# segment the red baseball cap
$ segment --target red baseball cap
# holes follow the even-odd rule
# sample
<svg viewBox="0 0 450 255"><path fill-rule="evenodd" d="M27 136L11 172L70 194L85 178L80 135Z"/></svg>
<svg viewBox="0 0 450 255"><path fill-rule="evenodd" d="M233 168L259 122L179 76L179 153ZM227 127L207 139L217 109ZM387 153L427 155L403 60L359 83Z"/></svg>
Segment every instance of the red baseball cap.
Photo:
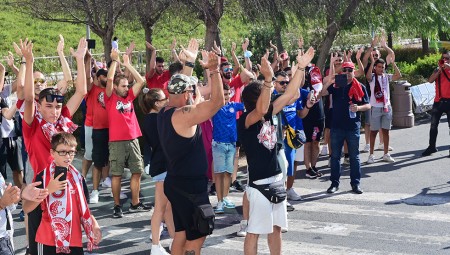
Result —
<svg viewBox="0 0 450 255"><path fill-rule="evenodd" d="M350 68L354 69L355 67L353 63L354 62L343 62L342 67L343 68Z"/></svg>

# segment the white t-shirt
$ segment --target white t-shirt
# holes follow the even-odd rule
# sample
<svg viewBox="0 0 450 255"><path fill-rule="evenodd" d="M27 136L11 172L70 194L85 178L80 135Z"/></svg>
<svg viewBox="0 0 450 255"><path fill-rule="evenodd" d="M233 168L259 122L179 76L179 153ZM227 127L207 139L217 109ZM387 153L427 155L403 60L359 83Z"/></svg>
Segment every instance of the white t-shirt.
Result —
<svg viewBox="0 0 450 255"><path fill-rule="evenodd" d="M112 41L112 49L118 49L118 41Z"/></svg>
<svg viewBox="0 0 450 255"><path fill-rule="evenodd" d="M384 74L377 77L379 81L379 83L384 94L386 105L390 105L390 95L389 84L392 80L393 74ZM377 102L376 100L374 91L375 87L375 73L373 73L372 76L372 80L370 83L371 96L370 97L370 105L373 107L384 107L384 103L382 102Z"/></svg>
<svg viewBox="0 0 450 255"><path fill-rule="evenodd" d="M12 120L8 120L6 119L2 116L1 126L0 124L1 134L2 138L14 137L16 136L14 130L14 121ZM4 99L7 104L9 108L13 105L13 103L10 96L11 96L11 85L6 83L2 92L0 92L0 96Z"/></svg>

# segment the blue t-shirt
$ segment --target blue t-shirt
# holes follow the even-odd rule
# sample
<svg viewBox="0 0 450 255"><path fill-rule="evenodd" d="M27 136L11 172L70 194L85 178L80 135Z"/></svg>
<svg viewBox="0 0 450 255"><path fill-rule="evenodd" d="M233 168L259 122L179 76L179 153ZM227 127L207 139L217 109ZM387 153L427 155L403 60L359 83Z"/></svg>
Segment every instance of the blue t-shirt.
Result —
<svg viewBox="0 0 450 255"><path fill-rule="evenodd" d="M284 107L283 112L290 126L296 130L303 130L303 128L302 119L297 115L297 111L303 109L302 102L302 98L306 98L308 95L308 91L303 89L300 89L300 97L293 103ZM283 117L282 120L282 124L285 125L285 122ZM278 94L276 91L273 92L275 95Z"/></svg>
<svg viewBox="0 0 450 255"><path fill-rule="evenodd" d="M331 128L334 128L348 130L353 130L360 129L361 125L360 111L356 112L356 118L350 118L349 113L350 99L348 95L351 86L350 84L342 88L335 87L332 85L328 87L328 92L332 95L333 113ZM355 99L351 99L353 103L359 105L364 105L369 103L368 95L365 86L360 83L361 86L364 93L364 95L361 102L357 102Z"/></svg>
<svg viewBox="0 0 450 255"><path fill-rule="evenodd" d="M237 141L236 116L236 111L244 111L244 106L242 103L230 102L224 106L214 115L212 119L213 123L213 140L217 142L228 143L233 143Z"/></svg>

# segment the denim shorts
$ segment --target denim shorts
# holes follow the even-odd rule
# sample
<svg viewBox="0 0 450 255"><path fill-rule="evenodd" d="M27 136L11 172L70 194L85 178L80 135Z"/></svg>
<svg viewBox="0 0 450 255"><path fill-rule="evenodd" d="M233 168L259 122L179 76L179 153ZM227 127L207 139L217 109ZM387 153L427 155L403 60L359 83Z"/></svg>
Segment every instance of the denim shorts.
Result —
<svg viewBox="0 0 450 255"><path fill-rule="evenodd" d="M7 237L0 238L0 254L5 255L11 255L15 254L14 251L12 243L9 236L5 236Z"/></svg>
<svg viewBox="0 0 450 255"><path fill-rule="evenodd" d="M160 174L153 177L152 178L153 181L156 182L164 182L165 179L167 174L167 170L166 172Z"/></svg>
<svg viewBox="0 0 450 255"><path fill-rule="evenodd" d="M234 160L236 149L236 144L234 143L225 143L212 141L213 165L214 163L214 173L222 173L227 172L231 174L233 173L234 167Z"/></svg>

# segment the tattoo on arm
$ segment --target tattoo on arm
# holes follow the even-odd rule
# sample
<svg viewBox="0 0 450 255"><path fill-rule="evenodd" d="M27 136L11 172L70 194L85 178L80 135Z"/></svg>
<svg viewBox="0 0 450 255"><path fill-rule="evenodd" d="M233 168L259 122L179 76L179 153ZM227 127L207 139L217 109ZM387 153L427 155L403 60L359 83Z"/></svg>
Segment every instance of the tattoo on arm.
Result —
<svg viewBox="0 0 450 255"><path fill-rule="evenodd" d="M182 113L189 113L191 111L191 107L186 106L182 108Z"/></svg>
<svg viewBox="0 0 450 255"><path fill-rule="evenodd" d="M186 250L185 255L195 255L195 251L193 250L189 251L187 251Z"/></svg>

